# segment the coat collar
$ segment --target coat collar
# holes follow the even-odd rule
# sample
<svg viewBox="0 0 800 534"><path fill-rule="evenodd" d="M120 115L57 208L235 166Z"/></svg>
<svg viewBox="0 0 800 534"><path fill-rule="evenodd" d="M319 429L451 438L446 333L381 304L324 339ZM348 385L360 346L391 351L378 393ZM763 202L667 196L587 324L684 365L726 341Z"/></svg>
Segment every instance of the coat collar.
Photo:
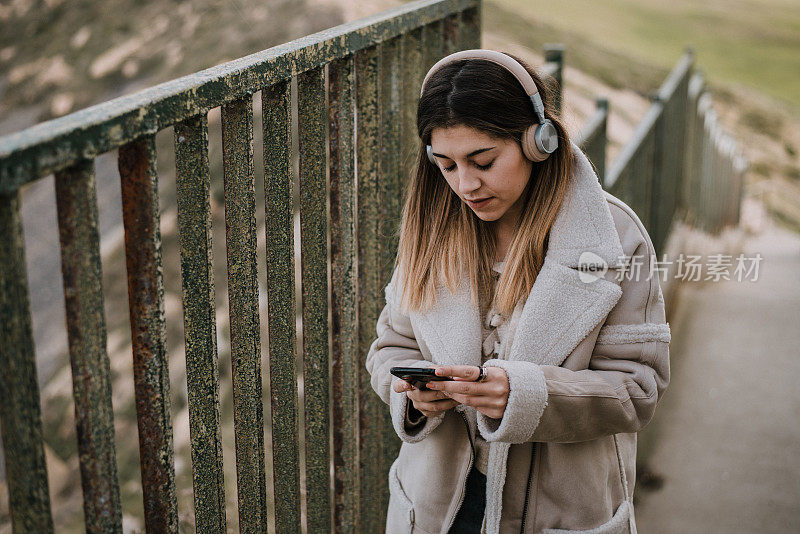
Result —
<svg viewBox="0 0 800 534"><path fill-rule="evenodd" d="M571 186L552 227L544 263L525 302L517 306L512 320L517 326L509 333L514 336L510 349L504 352L508 360L523 360L541 364L560 365L584 337L605 318L620 298L622 291L619 285L601 277L585 282L579 267L589 264L610 267L617 267L624 251L598 178L586 156L574 142L570 142L574 159ZM454 294L443 287L438 290L436 303L425 313L410 312L410 318L429 348L434 362L442 364L479 365L481 356L481 320L478 308L470 303L468 279L464 277L458 290Z"/></svg>

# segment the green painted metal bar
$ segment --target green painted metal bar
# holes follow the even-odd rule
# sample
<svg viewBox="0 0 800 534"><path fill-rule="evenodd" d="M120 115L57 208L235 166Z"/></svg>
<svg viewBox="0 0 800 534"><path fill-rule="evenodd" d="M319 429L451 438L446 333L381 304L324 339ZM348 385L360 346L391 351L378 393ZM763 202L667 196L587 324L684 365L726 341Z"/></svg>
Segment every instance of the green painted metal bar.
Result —
<svg viewBox="0 0 800 534"><path fill-rule="evenodd" d="M657 253L660 249L662 242L668 229L663 227L671 221L661 221L665 216L671 216L670 189L675 189L678 167L675 163L677 156L675 139L668 139L675 132L670 132L669 113L672 107L673 96L671 95L669 100L663 101L657 94L653 100L662 104L662 112L655 124L651 135L653 139L653 165L650 196L647 208L649 219L648 230Z"/></svg>
<svg viewBox="0 0 800 534"><path fill-rule="evenodd" d="M400 188L401 184L399 153L401 149L400 134L402 96L401 43L400 37L380 44L379 107L381 146L379 184L380 189L379 214L379 230L381 238L381 280L384 286L390 281L397 249L397 236L401 206Z"/></svg>
<svg viewBox="0 0 800 534"><path fill-rule="evenodd" d="M448 55L461 49L459 42L460 20L460 13L454 13L447 16L442 19L443 43L443 55Z"/></svg>
<svg viewBox="0 0 800 534"><path fill-rule="evenodd" d="M305 412L305 452L307 499L307 523L309 532L330 532L331 501L330 497L329 372L327 256L325 114L325 86L324 71L321 67L298 74L298 103L300 210L302 269L303 364Z"/></svg>
<svg viewBox="0 0 800 534"><path fill-rule="evenodd" d="M30 303L25 258L23 229L20 213L19 192L9 195L0 195L0 263L3 267L0 271L0 347L0 418L12 531L16 534L32 532L52 533L53 527L43 444L41 411L30 310Z"/></svg>
<svg viewBox="0 0 800 534"><path fill-rule="evenodd" d="M356 287L357 283L355 229L356 217L354 167L354 116L353 112L354 64L352 56L331 63L328 68L328 118L331 236L331 355L333 463L334 467L333 524L335 532L358 532L359 475L358 454L358 375L362 357L358 350L358 337Z"/></svg>
<svg viewBox="0 0 800 534"><path fill-rule="evenodd" d="M717 234L718 214L717 204L719 197L719 155L717 150L716 121L713 121L709 133L709 164L710 168L709 177L709 186L708 190L706 215L708 220L708 232L712 234Z"/></svg>
<svg viewBox="0 0 800 534"><path fill-rule="evenodd" d="M651 235L653 231L653 226L651 213L652 191L657 185L658 177L655 172L655 143L654 126L644 140L639 151L633 161L629 172L633 182L633 195L630 204ZM662 113L659 119L663 119Z"/></svg>
<svg viewBox="0 0 800 534"><path fill-rule="evenodd" d="M381 287L385 287L391 279L398 245L399 225L401 215L402 183L400 155L401 149L400 126L402 119L403 86L402 75L401 38L396 38L379 44L380 62L379 109L381 145L380 159L379 192L380 273ZM387 480L390 467L399 452L401 442L394 430L388 409L384 406L379 420L383 443L383 455L379 458L381 478ZM388 507L388 492L381 494L380 502L382 507ZM450 19L450 34L456 34L455 25L458 21ZM382 301L380 292L373 297ZM448 28L448 22L443 27Z"/></svg>
<svg viewBox="0 0 800 534"><path fill-rule="evenodd" d="M615 168L614 182L606 189L611 193L630 205L634 209L650 234L649 217L653 176L653 161L654 143L653 128L651 127L640 140L636 147L636 151L629 156L626 155L626 165L618 172Z"/></svg>
<svg viewBox="0 0 800 534"><path fill-rule="evenodd" d="M714 149L715 159L714 163L715 167L715 184L716 188L714 196L716 200L713 213L714 215L714 234L718 234L721 230L723 224L722 199L724 199L727 193L726 188L729 178L726 173L725 164L726 157L722 151L721 146L725 135L722 133L717 122L718 136L716 140Z"/></svg>
<svg viewBox="0 0 800 534"><path fill-rule="evenodd" d="M247 97L224 105L221 112L226 230L228 284L236 459L239 518L239 531L249 533L267 531L266 479L264 444L264 431L259 310L257 267L257 244L255 186L253 155L253 114L251 98Z"/></svg>
<svg viewBox="0 0 800 534"><path fill-rule="evenodd" d="M461 44L461 49L467 49L482 48L481 39L482 33L481 29L482 25L482 2L478 2L475 6L468 8L463 11L461 16L462 26L460 30Z"/></svg>
<svg viewBox="0 0 800 534"><path fill-rule="evenodd" d="M681 91L680 86L684 84L687 76L691 77L692 72L694 65L694 53L690 46L688 47L675 66L657 91L657 97L662 101L666 101L670 99L672 95Z"/></svg>
<svg viewBox="0 0 800 534"><path fill-rule="evenodd" d="M290 83L287 79L262 91L264 142L266 233L267 250L266 256L269 321L269 342L274 482L276 533L301 532L299 453L297 440L298 430L298 396L295 361L296 355L294 262L293 183L290 170L291 122Z"/></svg>
<svg viewBox="0 0 800 534"><path fill-rule="evenodd" d="M617 183L623 174L628 175L631 162L637 155L647 138L655 127L655 123L662 113L663 105L658 102L654 102L648 109L643 117L636 127L630 139L622 148L608 169L607 178L607 188L611 193L616 195L612 189L619 188L625 184Z"/></svg>
<svg viewBox="0 0 800 534"><path fill-rule="evenodd" d="M687 127L688 84L691 74L693 56L689 51L681 59L657 94L657 100L664 105L663 117L657 124L654 156L655 174L658 178L659 187L654 187L651 207L653 226L653 241L657 251L663 246L669 233L673 219L681 201L679 191L684 179L684 160L687 148L685 132Z"/></svg>
<svg viewBox="0 0 800 534"><path fill-rule="evenodd" d="M596 111L586 122L581 131L575 140L576 144L585 152L589 160L594 166L600 182L603 187L605 187L605 178L607 139L608 99L604 97L598 97L596 100Z"/></svg>
<svg viewBox="0 0 800 534"><path fill-rule="evenodd" d="M439 19L428 24L423 27L422 52L423 52L423 65L426 72L438 61L444 56L443 22Z"/></svg>
<svg viewBox="0 0 800 534"><path fill-rule="evenodd" d="M225 503L219 418L219 389L211 241L211 224L209 190L210 184L208 156L208 127L206 114L204 113L177 124L174 130L175 144L179 242L180 246L188 393L196 527L198 532L226 532Z"/></svg>
<svg viewBox="0 0 800 534"><path fill-rule="evenodd" d="M453 13L476 5L480 0L418 0L348 23L331 28L195 73L52 120L0 139L0 193L8 193L31 181L64 167L81 158L89 158L118 147L145 134L153 134L164 128L288 78L293 74L310 70L397 36Z"/></svg>
<svg viewBox="0 0 800 534"><path fill-rule="evenodd" d="M712 206L715 190L715 173L714 158L715 146L713 133L714 133L714 120L710 93L706 93L704 98L705 102L704 108L704 134L706 138L703 147L703 189L702 194L703 202L703 206ZM711 209L703 209L703 229L710 233L713 231L713 213Z"/></svg>
<svg viewBox="0 0 800 534"><path fill-rule="evenodd" d="M741 208L744 196L745 182L745 176L749 168L749 161L745 155L740 152L737 161L737 179L738 183L737 188L737 193L735 197L734 215L733 224L738 224L741 220Z"/></svg>
<svg viewBox="0 0 800 534"><path fill-rule="evenodd" d="M126 260L134 377L145 525L147 532L178 532L178 518L175 481L172 426L170 416L170 398L168 356L166 351L161 242L159 222L158 178L156 168L155 136L147 136L119 148L118 164L121 181L122 206L125 235Z"/></svg>
<svg viewBox="0 0 800 534"><path fill-rule="evenodd" d="M546 73L554 78L557 83L557 91L554 106L559 114L563 111L563 76L564 54L564 45L559 43L546 43L543 47L546 64L551 67Z"/></svg>
<svg viewBox="0 0 800 534"><path fill-rule="evenodd" d="M546 62L538 67L538 71L540 74L544 74L552 77L556 77L560 68L559 64L555 62Z"/></svg>
<svg viewBox="0 0 800 534"><path fill-rule="evenodd" d="M707 150L709 142L707 134L705 113L701 108L698 112L697 135L699 142L697 145L697 156L695 164L696 172L696 208L695 212L697 227L701 228L705 228L705 213L702 208L707 202L707 173L710 169L707 164ZM704 99L698 101L698 108ZM704 91L703 96L708 95Z"/></svg>
<svg viewBox="0 0 800 534"><path fill-rule="evenodd" d="M73 392L87 532L122 532L121 511L117 472L109 364L106 348L106 329L103 305L102 281L97 204L93 160L84 160L71 167L55 174L55 182L68 340L73 380Z"/></svg>
<svg viewBox="0 0 800 534"><path fill-rule="evenodd" d="M688 83L687 122L685 136L686 155L684 166L684 176L681 194L682 220L690 225L694 225L692 221L697 220L697 207L699 187L699 179L697 166L699 161L699 149L703 139L699 127L701 121L698 110L698 100L704 84L702 73L694 70Z"/></svg>
<svg viewBox="0 0 800 534"><path fill-rule="evenodd" d="M710 110L711 111L710 93L704 91L698 101L699 112L700 114L699 133L702 140L700 146L700 155L698 163L699 188L698 195L699 200L698 213L700 228L706 231L710 231L710 219L709 210L703 208L709 205L713 198L710 192L713 175L712 157L713 141L711 137Z"/></svg>
<svg viewBox="0 0 800 534"><path fill-rule="evenodd" d="M690 79L689 92L689 107L688 146L688 160L686 164L687 179L684 187L685 211L684 222L695 227L699 225L701 203L700 205L701 183L700 168L702 156L702 149L705 137L703 133L703 119L699 110L700 97L704 88L704 81L702 72L695 72Z"/></svg>
<svg viewBox="0 0 800 534"><path fill-rule="evenodd" d="M405 193L405 188L411 177L416 165L421 143L417 134L416 119L420 88L425 73L422 69L422 29L420 28L403 35L402 39L401 80L403 84L402 95L400 134L401 139L399 150L401 181L403 188L400 193Z"/></svg>
<svg viewBox="0 0 800 534"><path fill-rule="evenodd" d="M731 137L727 137L726 158L726 170L728 177L728 184L726 202L724 205L724 222L725 226L734 225L738 222L735 219L735 200L739 197L738 190L739 182L738 178L737 157L735 147L735 142Z"/></svg>
<svg viewBox="0 0 800 534"><path fill-rule="evenodd" d="M716 117L712 110L708 110L711 118L709 132L709 162L710 170L709 174L708 205L710 209L707 209L708 223L708 232L712 234L716 234L718 230L718 212L717 203L719 198L720 188L719 155L717 145L718 135L717 130Z"/></svg>
<svg viewBox="0 0 800 534"><path fill-rule="evenodd" d="M380 313L380 297L382 292L379 248L378 205L378 185L380 169L379 58L379 47L375 46L355 53L356 77L356 101L357 133L356 137L358 228L358 283L359 353L364 355L375 337L375 325ZM383 500L373 497L388 494L388 484L382 468L382 463L375 460L384 456L381 430L384 418L389 414L386 406L372 390L369 375L362 364L359 368L359 447L360 495L372 497L360 499L359 526L361 532L379 532L385 527L385 508L382 504Z"/></svg>

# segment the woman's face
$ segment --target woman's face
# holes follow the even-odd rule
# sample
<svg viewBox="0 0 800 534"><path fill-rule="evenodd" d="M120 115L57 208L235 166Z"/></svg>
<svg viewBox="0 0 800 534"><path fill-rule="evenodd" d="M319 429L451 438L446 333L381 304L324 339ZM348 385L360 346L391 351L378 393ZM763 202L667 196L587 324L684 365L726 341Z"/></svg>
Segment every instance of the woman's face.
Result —
<svg viewBox="0 0 800 534"><path fill-rule="evenodd" d="M512 139L499 140L468 126L459 125L447 128L433 128L431 136L431 147L439 168L451 188L473 211L483 221L496 221L515 227L521 210L522 194L530 178L533 163L525 157L519 145ZM472 200L488 199L476 205Z"/></svg>

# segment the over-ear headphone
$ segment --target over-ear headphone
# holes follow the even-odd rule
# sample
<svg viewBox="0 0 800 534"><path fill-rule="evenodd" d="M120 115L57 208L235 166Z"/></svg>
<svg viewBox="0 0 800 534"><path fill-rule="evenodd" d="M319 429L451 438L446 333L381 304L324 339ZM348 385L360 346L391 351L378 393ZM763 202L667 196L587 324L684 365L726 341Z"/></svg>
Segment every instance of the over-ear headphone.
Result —
<svg viewBox="0 0 800 534"><path fill-rule="evenodd" d="M521 64L510 56L501 52L487 49L470 49L453 53L441 59L433 65L426 75L422 83L420 94L422 96L427 81L431 75L443 65L452 62L465 59L481 59L493 62L509 70L518 80L529 97L539 121L528 127L522 135L521 144L524 155L530 160L536 162L545 160L558 146L558 136L556 128L544 114L544 106L533 78ZM432 153L431 145L426 145L428 159L435 165L436 161Z"/></svg>

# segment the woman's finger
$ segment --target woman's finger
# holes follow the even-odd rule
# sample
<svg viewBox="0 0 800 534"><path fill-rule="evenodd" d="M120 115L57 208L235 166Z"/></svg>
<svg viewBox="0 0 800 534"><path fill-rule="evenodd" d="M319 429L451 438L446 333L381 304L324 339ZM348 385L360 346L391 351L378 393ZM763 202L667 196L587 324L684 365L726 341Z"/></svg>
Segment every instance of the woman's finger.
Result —
<svg viewBox="0 0 800 534"><path fill-rule="evenodd" d="M411 390L412 386L406 381L398 378L392 383L392 387L395 392L401 392Z"/></svg>
<svg viewBox="0 0 800 534"><path fill-rule="evenodd" d="M491 397L470 395L466 395L455 393L451 393L450 398L460 404L472 407L478 411L485 412L490 411L493 413L497 411L497 404Z"/></svg>
<svg viewBox="0 0 800 534"><path fill-rule="evenodd" d="M458 405L458 403L449 399L442 400L431 403L414 403L415 408L428 417L432 417L437 415Z"/></svg>
<svg viewBox="0 0 800 534"><path fill-rule="evenodd" d="M491 386L485 383L478 383L464 380L466 381L445 381L429 384L429 388L434 390L451 394L474 395L484 395L491 394Z"/></svg>
<svg viewBox="0 0 800 534"><path fill-rule="evenodd" d="M492 367L488 368L494 372L494 379L485 383L464 381L436 382L434 388L443 393L447 393L450 398L466 406L470 406L492 418L501 418L504 413L508 401L509 389L509 383L505 370L501 368Z"/></svg>
<svg viewBox="0 0 800 534"><path fill-rule="evenodd" d="M449 397L444 392L432 390L423 390L415 389L407 393L408 397L414 400L422 402L429 402L446 398Z"/></svg>
<svg viewBox="0 0 800 534"><path fill-rule="evenodd" d="M478 366L462 365L451 365L449 366L441 366L436 369L435 374L439 376L449 376L456 380L468 380L475 381L480 375L480 370Z"/></svg>

